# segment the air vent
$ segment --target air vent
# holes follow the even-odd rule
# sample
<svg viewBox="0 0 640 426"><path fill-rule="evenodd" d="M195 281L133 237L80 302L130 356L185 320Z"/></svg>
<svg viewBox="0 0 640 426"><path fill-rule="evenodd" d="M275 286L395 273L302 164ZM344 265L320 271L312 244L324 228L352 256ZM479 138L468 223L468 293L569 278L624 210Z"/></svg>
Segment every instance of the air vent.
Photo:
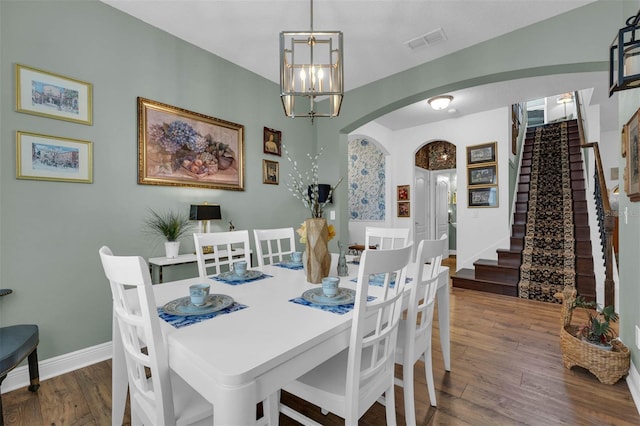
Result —
<svg viewBox="0 0 640 426"><path fill-rule="evenodd" d="M415 38L404 43L406 45L412 50L421 49L419 48L429 47L442 42L446 40L446 36L442 28L439 28L430 32Z"/></svg>

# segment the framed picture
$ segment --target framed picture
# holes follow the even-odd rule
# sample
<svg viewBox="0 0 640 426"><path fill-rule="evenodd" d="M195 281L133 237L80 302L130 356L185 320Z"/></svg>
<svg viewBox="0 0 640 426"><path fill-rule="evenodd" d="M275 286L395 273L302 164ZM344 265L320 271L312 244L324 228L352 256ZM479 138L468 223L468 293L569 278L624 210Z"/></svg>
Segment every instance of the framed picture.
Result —
<svg viewBox="0 0 640 426"><path fill-rule="evenodd" d="M138 184L209 188L232 190L244 190L244 126L139 97L138 102Z"/></svg>
<svg viewBox="0 0 640 426"><path fill-rule="evenodd" d="M496 185L491 187L475 188L468 188L468 207L498 207L498 194Z"/></svg>
<svg viewBox="0 0 640 426"><path fill-rule="evenodd" d="M471 167L468 167L468 186L479 185L488 185L497 184L497 167L496 163L491 165Z"/></svg>
<svg viewBox="0 0 640 426"><path fill-rule="evenodd" d="M627 195L631 201L640 201L640 160L638 144L639 142L639 109L632 117L627 124L627 139L628 143L626 155L626 177L625 188L628 188Z"/></svg>
<svg viewBox="0 0 640 426"><path fill-rule="evenodd" d="M493 142L485 144L472 146L467 146L467 163L470 164L489 163L496 162L496 142Z"/></svg>
<svg viewBox="0 0 640 426"><path fill-rule="evenodd" d="M627 138L627 127L628 126L624 125L621 132L621 155L624 159L625 158L627 153L627 143L628 145Z"/></svg>
<svg viewBox="0 0 640 426"><path fill-rule="evenodd" d="M400 185L398 186L397 187L397 200L400 201L409 201L410 199L410 185Z"/></svg>
<svg viewBox="0 0 640 426"><path fill-rule="evenodd" d="M23 179L86 183L92 183L92 143L88 141L17 131L16 136L16 178Z"/></svg>
<svg viewBox="0 0 640 426"><path fill-rule="evenodd" d="M79 123L88 125L92 125L92 85L86 82L22 65L16 64L15 68L16 92L16 110L20 112Z"/></svg>
<svg viewBox="0 0 640 426"><path fill-rule="evenodd" d="M282 145L281 131L276 130L265 127L264 126L263 146L263 153L281 156L281 143Z"/></svg>
<svg viewBox="0 0 640 426"><path fill-rule="evenodd" d="M410 202L398 202L397 205L397 216L400 217L410 217Z"/></svg>
<svg viewBox="0 0 640 426"><path fill-rule="evenodd" d="M267 160L263 160L263 184L270 184L279 185L279 163L276 161Z"/></svg>

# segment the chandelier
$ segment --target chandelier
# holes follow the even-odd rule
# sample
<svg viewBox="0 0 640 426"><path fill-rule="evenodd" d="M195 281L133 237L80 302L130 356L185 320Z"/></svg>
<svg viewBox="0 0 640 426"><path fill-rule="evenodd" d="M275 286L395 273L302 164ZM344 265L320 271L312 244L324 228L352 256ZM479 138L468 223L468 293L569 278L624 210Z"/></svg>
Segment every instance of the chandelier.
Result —
<svg viewBox="0 0 640 426"><path fill-rule="evenodd" d="M309 117L313 121L315 117L335 117L339 115L344 92L343 81L343 35L341 31L314 31L313 24L313 0L310 0L310 32L301 31L292 32L284 31L280 33L280 94L286 116L293 118L300 117Z"/></svg>

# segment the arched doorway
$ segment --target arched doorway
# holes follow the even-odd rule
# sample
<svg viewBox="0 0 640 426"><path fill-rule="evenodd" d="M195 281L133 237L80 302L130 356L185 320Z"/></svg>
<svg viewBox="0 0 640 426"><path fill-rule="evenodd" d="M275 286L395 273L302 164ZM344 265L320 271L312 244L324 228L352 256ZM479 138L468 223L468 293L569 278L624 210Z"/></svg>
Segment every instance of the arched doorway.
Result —
<svg viewBox="0 0 640 426"><path fill-rule="evenodd" d="M436 140L421 146L415 153L414 185L416 198L414 210L415 219L414 224L414 241L419 241L423 239L436 239L447 233L449 242L448 247L450 252L455 252L456 248L457 186L456 161L456 146L448 141Z"/></svg>

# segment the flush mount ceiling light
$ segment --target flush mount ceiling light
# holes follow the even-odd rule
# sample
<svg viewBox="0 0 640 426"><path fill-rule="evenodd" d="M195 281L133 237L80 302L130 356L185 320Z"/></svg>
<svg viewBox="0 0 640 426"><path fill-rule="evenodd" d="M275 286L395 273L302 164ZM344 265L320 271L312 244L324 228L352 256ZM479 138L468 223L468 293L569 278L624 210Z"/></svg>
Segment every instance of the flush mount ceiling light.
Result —
<svg viewBox="0 0 640 426"><path fill-rule="evenodd" d="M344 92L343 85L343 35L341 31L313 31L313 0L310 0L310 31L280 32L280 82L281 98L286 116L291 118L302 117L310 117L312 121L316 117L335 117L339 115Z"/></svg>
<svg viewBox="0 0 640 426"><path fill-rule="evenodd" d="M433 109L436 110L442 110L447 108L452 100L453 100L453 96L447 95L445 96L440 96L434 97L428 100L428 102Z"/></svg>
<svg viewBox="0 0 640 426"><path fill-rule="evenodd" d="M557 103L568 103L573 102L573 94L569 92L565 93L564 93L558 96L557 101Z"/></svg>
<svg viewBox="0 0 640 426"><path fill-rule="evenodd" d="M636 31L640 29L640 10L637 15L629 17L626 22L626 27L620 29L610 48L609 85L609 97L616 91L637 88L640 84L640 40L636 36Z"/></svg>

